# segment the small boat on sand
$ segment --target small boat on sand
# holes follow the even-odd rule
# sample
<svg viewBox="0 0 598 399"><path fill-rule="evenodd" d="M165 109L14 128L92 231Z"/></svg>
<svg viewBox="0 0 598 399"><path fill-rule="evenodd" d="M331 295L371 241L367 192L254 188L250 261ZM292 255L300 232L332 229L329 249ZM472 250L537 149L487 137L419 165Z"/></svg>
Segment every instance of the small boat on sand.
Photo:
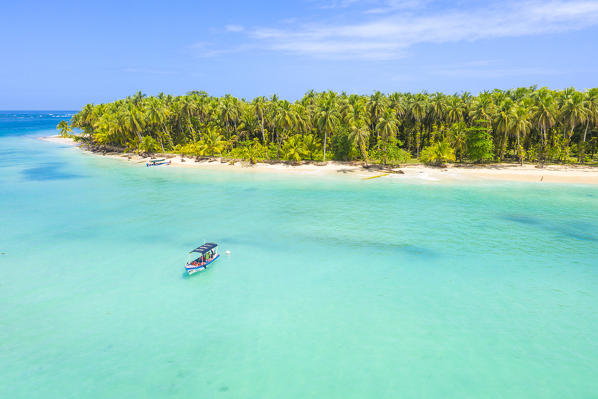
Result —
<svg viewBox="0 0 598 399"><path fill-rule="evenodd" d="M171 163L171 161L170 160L162 159L150 159L146 164L147 167L153 166L166 165L170 165Z"/></svg>
<svg viewBox="0 0 598 399"><path fill-rule="evenodd" d="M217 260L220 256L217 249L218 245L214 243L206 243L201 246L196 248L189 252L188 260L185 267L188 275L191 275L197 272L204 270L212 263ZM195 259L191 260L193 257ZM197 258L194 256L198 256Z"/></svg>

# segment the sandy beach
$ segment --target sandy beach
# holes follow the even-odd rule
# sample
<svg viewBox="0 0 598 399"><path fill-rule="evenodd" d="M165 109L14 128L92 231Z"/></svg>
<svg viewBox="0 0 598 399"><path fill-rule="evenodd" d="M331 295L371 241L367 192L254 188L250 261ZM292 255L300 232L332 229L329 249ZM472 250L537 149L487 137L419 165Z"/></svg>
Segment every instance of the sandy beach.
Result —
<svg viewBox="0 0 598 399"><path fill-rule="evenodd" d="M449 165L445 168L429 167L421 164L407 165L395 168L391 171L367 169L358 164L330 161L323 165L318 165L311 163L305 163L295 166L284 163L258 163L251 165L247 162L240 162L230 163L219 158L197 161L191 157L184 157L171 155L171 167L198 168L218 170L231 170L247 172L259 172L284 173L294 175L320 175L341 173L355 176L362 179L375 178L417 179L422 181L437 182L474 181L511 181L549 183L598 184L598 167L575 165L546 165L542 168L538 168L534 165L502 164L470 165ZM83 150L96 156L106 156L133 162L141 162L147 161L151 158L130 154L108 153L104 155L85 150ZM42 137L42 140L69 145L76 145L73 139L56 136Z"/></svg>

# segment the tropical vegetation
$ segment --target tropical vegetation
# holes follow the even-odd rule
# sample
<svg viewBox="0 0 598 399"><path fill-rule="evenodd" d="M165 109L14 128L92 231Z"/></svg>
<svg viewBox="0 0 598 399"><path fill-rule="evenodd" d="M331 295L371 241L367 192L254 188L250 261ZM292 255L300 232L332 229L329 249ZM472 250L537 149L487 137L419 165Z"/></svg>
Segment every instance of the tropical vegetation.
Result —
<svg viewBox="0 0 598 399"><path fill-rule="evenodd" d="M509 90L484 91L476 96L466 93L448 95L440 93L375 93L368 95L310 91L297 101L291 102L274 95L268 98L259 96L251 101L230 96L214 97L204 92L193 91L183 96L164 95L148 96L141 93L106 104L88 104L71 119L70 126L64 120L57 128L67 136L72 126L82 131L81 138L93 145L143 153L173 153L201 157L221 156L254 162L268 160L286 160L296 163L306 160L317 161L337 160L384 164L395 164L420 161L435 165L451 162L575 162L583 163L594 162L598 144L598 88L580 91L574 89L552 90L547 88L526 87Z"/></svg>

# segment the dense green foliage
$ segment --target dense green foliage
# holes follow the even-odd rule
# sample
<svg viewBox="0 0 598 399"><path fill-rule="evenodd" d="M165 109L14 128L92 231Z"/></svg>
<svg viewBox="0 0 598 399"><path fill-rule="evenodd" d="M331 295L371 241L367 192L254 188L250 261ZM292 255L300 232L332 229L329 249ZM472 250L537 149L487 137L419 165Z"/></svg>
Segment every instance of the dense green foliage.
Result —
<svg viewBox="0 0 598 399"><path fill-rule="evenodd" d="M450 161L455 161L456 159L454 150L447 141L440 141L432 144L426 147L422 150L421 157L422 161L428 164L432 164L438 166L443 165Z"/></svg>
<svg viewBox="0 0 598 399"><path fill-rule="evenodd" d="M482 162L490 160L494 157L494 144L490 133L489 128L481 126L473 126L466 129L465 138L465 146L467 149L467 155L470 160L474 162Z"/></svg>
<svg viewBox="0 0 598 399"><path fill-rule="evenodd" d="M150 98L140 93L111 103L98 105L88 104L72 118L71 126L82 129L87 139L97 145L109 145L142 152L172 152L197 156L212 156L221 155L255 161L267 159L284 159L296 162L303 160L358 160L394 164L407 162L414 156L434 165L456 160L477 162L511 160L537 162L592 162L597 148L598 120L598 88L582 92L570 89L556 91L531 87L504 91L481 92L477 97L466 93L460 95L395 93L388 95L376 92L370 96L310 92L294 103L273 96L269 99L261 97L248 101L227 95L220 98L210 96L203 92L191 92L184 96L159 95Z"/></svg>
<svg viewBox="0 0 598 399"><path fill-rule="evenodd" d="M72 130L69 126L67 121L63 120L60 122L59 122L56 128L56 129L60 131L60 136L65 137L67 137L71 134Z"/></svg>

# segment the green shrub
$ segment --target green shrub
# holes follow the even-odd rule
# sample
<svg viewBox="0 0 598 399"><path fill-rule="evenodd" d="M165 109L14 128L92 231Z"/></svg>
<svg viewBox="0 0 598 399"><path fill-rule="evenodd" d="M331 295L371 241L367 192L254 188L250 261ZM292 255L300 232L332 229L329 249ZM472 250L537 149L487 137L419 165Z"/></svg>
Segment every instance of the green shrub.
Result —
<svg viewBox="0 0 598 399"><path fill-rule="evenodd" d="M474 162L484 162L493 159L494 155L494 144L488 128L481 126L474 126L466 129L466 136L465 145L468 158Z"/></svg>
<svg viewBox="0 0 598 399"><path fill-rule="evenodd" d="M450 161L455 161L455 151L446 140L441 142L438 142L424 148L421 153L420 158L424 163L439 166L441 166Z"/></svg>

